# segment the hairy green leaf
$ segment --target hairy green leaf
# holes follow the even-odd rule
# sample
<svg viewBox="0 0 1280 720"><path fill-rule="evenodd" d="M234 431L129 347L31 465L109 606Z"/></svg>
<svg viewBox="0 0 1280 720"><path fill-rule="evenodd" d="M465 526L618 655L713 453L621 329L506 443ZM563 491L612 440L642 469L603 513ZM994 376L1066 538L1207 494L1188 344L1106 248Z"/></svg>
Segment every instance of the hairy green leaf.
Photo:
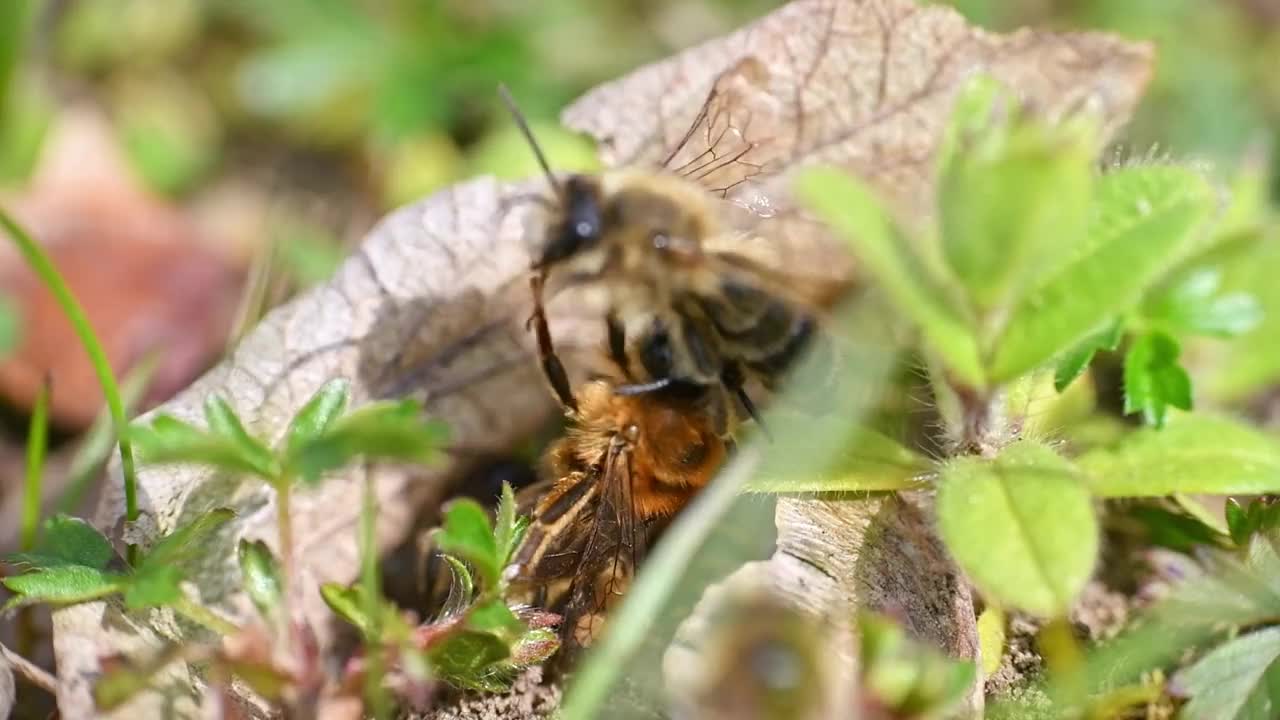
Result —
<svg viewBox="0 0 1280 720"><path fill-rule="evenodd" d="M559 635L553 630L541 628L530 630L522 635L518 641L511 647L510 664L515 667L522 667L542 663L552 656L560 648Z"/></svg>
<svg viewBox="0 0 1280 720"><path fill-rule="evenodd" d="M517 533L519 529L516 513L516 501L514 491L509 483L503 481L501 498L499 504L494 523L494 533L497 557L500 565L505 566L518 545Z"/></svg>
<svg viewBox="0 0 1280 720"><path fill-rule="evenodd" d="M766 462L744 485L745 491L768 493L833 493L890 491L918 488L927 484L926 475L934 470L931 461L886 435L864 427L852 429L850 437L828 471L818 473L799 471L784 457L779 457L777 462ZM802 444L805 440L822 437L818 432L808 437L796 437L790 446L797 454L805 451ZM830 450L815 448L815 452L830 454Z"/></svg>
<svg viewBox="0 0 1280 720"><path fill-rule="evenodd" d="M1271 720L1280 706L1280 627L1271 627L1234 639L1215 649L1191 666L1176 673L1172 679L1171 690L1190 699L1179 715L1189 720Z"/></svg>
<svg viewBox="0 0 1280 720"><path fill-rule="evenodd" d="M1002 337L994 344L988 371L993 382L1005 382L1033 369L1094 332L1105 319L1114 317L1135 305L1148 287L1188 248L1215 206L1215 195L1206 179L1191 169L1171 165L1124 168L1104 175L1098 185L1086 241L1069 256L1073 259L1059 267L1015 305Z"/></svg>
<svg viewBox="0 0 1280 720"><path fill-rule="evenodd" d="M462 630L450 634L429 649L427 655L438 676L453 685L464 688L494 692L505 690L509 685L511 674L495 666L508 658L510 654L508 644L492 633L469 630Z"/></svg>
<svg viewBox="0 0 1280 720"><path fill-rule="evenodd" d="M1027 440L1007 447L995 459L961 458L943 467L937 503L941 534L952 554L983 591L1005 604L1043 615L1055 615L1065 611L1086 582L1095 564L1099 532L1089 493L1076 468L1048 448Z"/></svg>
<svg viewBox="0 0 1280 720"><path fill-rule="evenodd" d="M294 453L303 445L323 433L344 413L349 397L349 384L344 378L336 378L325 383L307 403L296 413L287 432L285 445L286 453Z"/></svg>
<svg viewBox="0 0 1280 720"><path fill-rule="evenodd" d="M101 598L120 592L128 583L128 576L81 565L64 564L60 565L47 565L20 575L2 578L0 582L15 594L0 611L26 605L44 603L55 605L73 604Z"/></svg>
<svg viewBox="0 0 1280 720"><path fill-rule="evenodd" d="M1131 433L1114 448L1090 451L1078 461L1094 493L1106 497L1156 497L1178 492L1224 494L1260 494L1280 491L1280 440L1240 422L1210 415L1188 414L1171 418L1163 430L1148 428Z"/></svg>
<svg viewBox="0 0 1280 720"><path fill-rule="evenodd" d="M112 564L122 564L122 560L117 554L107 538L85 520L60 513L45 521L44 533L35 553L50 558L56 558L66 563L82 565L97 569L105 569Z"/></svg>
<svg viewBox="0 0 1280 720"><path fill-rule="evenodd" d="M1158 428L1165 425L1169 406L1189 411L1192 406L1191 382L1188 373L1177 361L1180 351L1178 343L1170 337L1160 332L1151 332L1137 339L1126 353L1124 371L1124 410L1126 414L1141 413L1145 422Z"/></svg>
<svg viewBox="0 0 1280 720"><path fill-rule="evenodd" d="M938 278L914 252L865 186L841 170L829 168L816 168L802 172L797 185L798 196L821 218L842 234L900 310L920 327L928 343L960 380L978 388L985 384L980 361L977 341L969 321L957 313L952 297L956 292L946 290L945 281Z"/></svg>
<svg viewBox="0 0 1280 720"><path fill-rule="evenodd" d="M443 555L444 560L449 564L452 579L448 595L441 611L442 617L451 617L460 613L469 606L475 596L474 582L470 571L466 564L451 555Z"/></svg>
<svg viewBox="0 0 1280 720"><path fill-rule="evenodd" d="M460 499L449 503L445 508L442 526L434 534L435 542L443 552L456 556L470 563L478 571L486 589L497 587L502 569L497 546L486 512L479 504L469 499Z"/></svg>

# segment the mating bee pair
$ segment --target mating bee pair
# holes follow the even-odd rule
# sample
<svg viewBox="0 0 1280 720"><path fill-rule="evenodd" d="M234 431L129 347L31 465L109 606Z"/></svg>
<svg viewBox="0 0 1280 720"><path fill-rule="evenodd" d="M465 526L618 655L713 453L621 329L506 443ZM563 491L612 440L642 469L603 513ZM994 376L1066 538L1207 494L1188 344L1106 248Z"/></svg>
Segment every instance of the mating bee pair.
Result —
<svg viewBox="0 0 1280 720"><path fill-rule="evenodd" d="M724 458L738 422L757 414L746 388L749 380L769 389L815 334L816 316L782 289L774 272L716 242L730 232L721 224L721 202L698 180L740 157L709 152L682 165L655 172L623 171L556 179L514 105L514 114L545 172L553 195L544 202L543 243L532 269L533 326L544 374L572 424L566 435L548 450L546 466L555 484L537 502L528 534L508 571L518 586L529 588L529 601L563 612L562 636L570 650L592 642L604 613L621 593L653 535L707 483ZM607 351L617 377L592 380L575 391L555 350L543 305L544 289L586 285L602 289L607 299Z"/></svg>

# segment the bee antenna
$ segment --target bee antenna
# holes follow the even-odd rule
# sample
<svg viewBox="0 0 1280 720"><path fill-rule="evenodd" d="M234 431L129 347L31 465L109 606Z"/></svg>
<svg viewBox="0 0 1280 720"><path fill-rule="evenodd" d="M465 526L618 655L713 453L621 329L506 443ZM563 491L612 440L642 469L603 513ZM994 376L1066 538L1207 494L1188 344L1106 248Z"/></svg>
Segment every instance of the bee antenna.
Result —
<svg viewBox="0 0 1280 720"><path fill-rule="evenodd" d="M499 94L512 116L515 122L527 141L553 190L560 196L564 197L564 191L562 185L555 177L551 170L550 166L525 117L505 84L499 84L498 90Z"/></svg>

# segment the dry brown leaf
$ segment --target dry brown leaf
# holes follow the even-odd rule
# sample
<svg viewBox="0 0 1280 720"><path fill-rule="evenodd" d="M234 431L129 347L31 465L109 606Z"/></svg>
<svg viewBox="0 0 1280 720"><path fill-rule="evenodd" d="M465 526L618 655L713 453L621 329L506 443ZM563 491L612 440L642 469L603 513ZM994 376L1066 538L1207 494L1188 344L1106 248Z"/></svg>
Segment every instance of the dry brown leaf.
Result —
<svg viewBox="0 0 1280 720"><path fill-rule="evenodd" d="M969 28L952 10L917 7L906 0L799 0L739 32L688 51L593 91L567 111L565 121L598 137L609 164L670 162L691 170L742 208L743 216L764 216L760 252L803 264L819 275L849 272L828 238L792 210L783 190L789 172L808 162L834 162L861 173L903 207L927 214L930 195L929 163L952 98L964 78L987 69L1050 116L1092 106L1111 128L1124 121L1149 73L1150 49L1091 34L1057 35L1026 32L997 37ZM426 399L430 412L448 421L462 447L503 447L524 435L553 408L534 369L523 324L528 308L521 275L529 262L518 197L545 189L540 179L514 185L479 179L455 187L386 217L329 283L269 315L226 361L168 404L166 411L194 420L207 393L224 392L252 426L277 437L288 418L322 382L337 375L351 378L356 401L408 394ZM174 628L148 626L158 618L129 618L98 602L55 613L61 709L68 718L90 715L89 689L103 653L140 651ZM308 616L321 622L326 615L314 587L319 580L349 580L357 574L355 528L363 471L348 474L298 498L295 522ZM161 531L215 505L233 504L241 511L235 534L274 542L271 500L265 492L194 468L154 468L141 473L140 501ZM385 548L406 529L416 504L438 495L465 455L444 469L414 474L390 467L371 468L381 501L380 541ZM202 597L228 612L247 613L247 603L234 592L231 537L212 550L196 578ZM968 607L968 594L961 593L911 622L927 638ZM119 536L123 504L117 470L95 523ZM556 333L581 343L598 323L575 323L563 301L552 309ZM116 716L152 716L165 707L166 695L153 692L122 709ZM815 523L821 506L801 503L782 521L784 534ZM167 686L168 698L185 696L181 669Z"/></svg>
<svg viewBox="0 0 1280 720"><path fill-rule="evenodd" d="M104 119L89 109L76 109L64 114L47 144L30 191L5 203L34 238L39 241L85 310L118 376L156 351L161 358L144 401L149 407L172 396L211 364L223 347L238 293L237 274L197 242L197 231L187 216L177 208L145 193L131 176ZM18 408L29 408L47 375L52 380L51 415L53 423L74 430L89 426L104 403L95 372L56 301L22 259L4 242L0 254L0 285L20 310L21 340L13 354L0 363L0 397Z"/></svg>
<svg viewBox="0 0 1280 720"><path fill-rule="evenodd" d="M0 717L9 717L16 703L16 693L14 677L8 661L3 653L0 653Z"/></svg>

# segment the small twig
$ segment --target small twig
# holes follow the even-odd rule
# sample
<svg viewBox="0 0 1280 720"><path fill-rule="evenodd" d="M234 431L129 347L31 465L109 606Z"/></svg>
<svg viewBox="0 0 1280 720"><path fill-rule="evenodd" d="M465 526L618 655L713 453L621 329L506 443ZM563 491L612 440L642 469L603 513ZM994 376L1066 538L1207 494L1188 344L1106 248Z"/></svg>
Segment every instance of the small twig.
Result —
<svg viewBox="0 0 1280 720"><path fill-rule="evenodd" d="M57 685L56 678L48 672L32 663L20 655L11 651L0 642L0 655L21 675L34 685L56 696Z"/></svg>

